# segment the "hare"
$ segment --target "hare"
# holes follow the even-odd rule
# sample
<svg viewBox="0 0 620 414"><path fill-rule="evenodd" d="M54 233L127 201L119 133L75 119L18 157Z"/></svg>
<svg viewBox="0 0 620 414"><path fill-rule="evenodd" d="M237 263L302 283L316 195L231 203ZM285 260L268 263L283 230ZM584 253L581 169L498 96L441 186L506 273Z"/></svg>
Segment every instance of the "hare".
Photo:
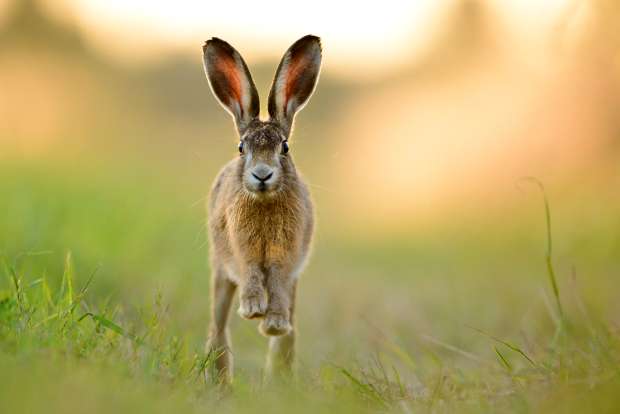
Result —
<svg viewBox="0 0 620 414"><path fill-rule="evenodd" d="M229 312L235 291L239 291L239 315L246 319L262 318L258 330L270 339L266 370L268 375L291 373L295 341L294 315L297 280L309 254L314 224L313 207L308 188L297 172L289 151L289 140L295 115L307 102L315 89L321 66L321 46L319 37L307 35L294 43L285 53L277 69L268 100L268 120L259 120L259 97L248 68L239 53L225 41L213 37L203 45L204 66L211 90L222 106L232 114L240 139L238 148L240 155L225 165L216 178L208 202L208 227L211 252L211 315L207 351L216 357L212 369L206 376L218 383L230 383L232 376L232 362L231 345L227 325Z"/></svg>

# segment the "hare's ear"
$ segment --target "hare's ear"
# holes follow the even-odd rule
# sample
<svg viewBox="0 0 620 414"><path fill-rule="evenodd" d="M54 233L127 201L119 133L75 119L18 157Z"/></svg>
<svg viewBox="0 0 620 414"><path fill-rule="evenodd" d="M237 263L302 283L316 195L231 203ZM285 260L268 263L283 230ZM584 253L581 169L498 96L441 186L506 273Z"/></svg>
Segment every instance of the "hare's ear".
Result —
<svg viewBox="0 0 620 414"><path fill-rule="evenodd" d="M258 117L260 109L258 93L246 64L241 56L231 45L224 41L214 37L206 42L203 47L204 68L213 93L224 108L228 110L234 117L238 129L241 134L252 120Z"/></svg>
<svg viewBox="0 0 620 414"><path fill-rule="evenodd" d="M320 38L311 35L307 35L295 42L285 53L278 67L269 96L268 111L271 118L279 122L288 134L291 128L295 114L306 104L313 92L318 79L321 63L321 47Z"/></svg>

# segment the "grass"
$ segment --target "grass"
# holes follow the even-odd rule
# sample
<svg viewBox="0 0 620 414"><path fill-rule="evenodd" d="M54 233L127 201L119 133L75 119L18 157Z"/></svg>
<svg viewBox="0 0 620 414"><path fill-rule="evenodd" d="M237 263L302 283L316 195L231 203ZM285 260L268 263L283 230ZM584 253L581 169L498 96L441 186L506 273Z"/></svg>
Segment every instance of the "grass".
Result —
<svg viewBox="0 0 620 414"><path fill-rule="evenodd" d="M176 182L148 186L151 178L121 171L102 176L88 174L67 179L68 174L47 175L36 169L4 166L0 189L2 270L0 289L0 412L252 412L617 412L620 407L620 333L615 304L619 288L606 275L617 271L613 253L608 258L584 253L559 239L552 254L551 210L545 193L546 231L540 229L539 214L521 217L514 228L528 228L528 238L516 232L493 234L492 228L502 229L500 220L474 238L460 227L451 234L412 234L401 240L374 236L353 240L326 232L320 233L313 260L302 281L299 310L300 350L297 382L288 384L264 384L261 375L266 344L253 323L232 318L236 373L234 388L227 393L204 384L202 373L213 359L203 351L208 315L208 275L205 262L206 248L199 229L204 219L202 207L193 207L200 194L175 192ZM583 279L567 265L569 255L580 263L596 263ZM570 220L556 220L555 232L570 240ZM571 214L558 205L561 218Z"/></svg>

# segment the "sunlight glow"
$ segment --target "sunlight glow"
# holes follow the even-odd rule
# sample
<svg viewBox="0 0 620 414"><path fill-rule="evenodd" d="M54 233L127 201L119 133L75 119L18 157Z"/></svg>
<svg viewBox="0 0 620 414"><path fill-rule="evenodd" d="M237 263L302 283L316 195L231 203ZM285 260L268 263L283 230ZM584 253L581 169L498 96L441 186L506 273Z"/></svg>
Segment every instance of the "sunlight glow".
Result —
<svg viewBox="0 0 620 414"><path fill-rule="evenodd" d="M353 3L321 0L305 3L293 3L281 0L271 0L241 3L237 2L191 1L177 2L142 0L66 0L79 16L79 23L94 39L94 43L107 52L136 58L150 56L167 47L188 50L198 49L203 41L213 36L224 38L239 48L243 55L250 59L279 57L288 45L301 36L310 33L322 36L325 46L325 58L334 67L365 72L401 64L411 59L412 55L428 41L428 35L438 13L449 1L425 0L378 3Z"/></svg>
<svg viewBox="0 0 620 414"><path fill-rule="evenodd" d="M423 0L371 2L342 2L330 0L317 0L305 3L298 3L282 0L235 2L188 0L177 2L158 0L68 0L45 0L53 9L62 4L85 34L88 42L107 55L127 64L156 60L174 51L195 54L204 40L214 36L221 37L233 44L248 60L277 59L292 42L303 35L310 33L321 36L324 43L324 59L327 69L345 77L361 79L395 72L425 53L444 20L449 9L463 2L458 0ZM569 0L551 0L541 3L534 0L486 2L520 44L533 43L543 32L552 29L555 21L575 1Z"/></svg>

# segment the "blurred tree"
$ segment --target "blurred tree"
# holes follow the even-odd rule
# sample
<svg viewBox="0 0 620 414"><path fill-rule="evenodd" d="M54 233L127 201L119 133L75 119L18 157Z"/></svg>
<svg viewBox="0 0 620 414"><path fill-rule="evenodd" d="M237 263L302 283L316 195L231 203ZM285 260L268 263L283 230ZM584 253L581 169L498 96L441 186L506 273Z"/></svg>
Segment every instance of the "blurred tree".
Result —
<svg viewBox="0 0 620 414"><path fill-rule="evenodd" d="M448 13L442 25L442 30L438 33L433 42L430 53L426 56L425 64L432 67L445 70L454 69L465 65L480 58L482 53L486 53L495 50L494 46L493 31L491 27L493 20L486 3L478 0L461 0L455 4L453 8L448 8Z"/></svg>
<svg viewBox="0 0 620 414"><path fill-rule="evenodd" d="M40 47L53 48L57 51L71 51L86 52L80 33L71 25L58 23L49 17L42 9L40 2L36 0L15 0L13 4L9 9L9 16L4 26L0 28L0 45L6 46L11 45L15 47Z"/></svg>
<svg viewBox="0 0 620 414"><path fill-rule="evenodd" d="M566 40L575 28L581 29L576 44L576 54L573 62L576 66L582 83L590 87L594 94L594 103L597 107L600 125L606 129L607 148L612 151L605 151L605 155L611 157L614 163L620 151L620 119L617 114L620 107L620 24L620 3L616 0L594 0L589 2L583 1L574 1L558 26L558 35L561 43Z"/></svg>

